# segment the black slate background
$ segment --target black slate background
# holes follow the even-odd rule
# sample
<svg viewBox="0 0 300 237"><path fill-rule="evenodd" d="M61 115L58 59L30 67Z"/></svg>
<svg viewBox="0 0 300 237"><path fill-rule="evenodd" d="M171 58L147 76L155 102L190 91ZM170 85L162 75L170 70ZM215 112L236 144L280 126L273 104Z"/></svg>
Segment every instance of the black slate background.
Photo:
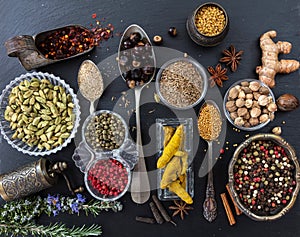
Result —
<svg viewBox="0 0 300 237"><path fill-rule="evenodd" d="M237 1L221 0L217 1L226 9L230 19L230 29L227 37L219 46L208 48L198 46L190 40L186 32L185 25L187 17L202 1L161 1L157 0L147 1L85 0L63 1L56 0L50 1L26 0L22 1L14 0L6 1L0 0L0 30L0 87L1 91L13 78L26 72L16 58L9 58L6 54L4 43L8 38L18 35L34 35L43 31L70 24L80 24L88 27L92 23L96 23L91 14L96 13L99 19L106 17L106 23L112 23L115 27L115 32L122 32L129 24L136 23L142 26L151 38L156 34L162 35L165 41L163 46L185 52L197 60L205 67L216 64L220 56L222 50L232 44L245 51L240 67L236 73L229 73L230 80L224 83L224 87L220 89L222 96L233 82L243 78L256 78L255 67L260 64L260 52L258 40L260 34L271 29L277 30L278 36L275 40L285 40L293 43L293 49L291 54L279 57L299 59L300 45L300 2L296 0L273 1L269 0ZM225 185L227 181L227 169L229 161L234 150L233 144L242 142L247 134L257 134L233 131L232 126L227 124L227 139L229 149L218 162L214 168L216 192L218 199L218 219L210 225L202 216L202 205L204 197L206 179L195 177L195 185L194 210L182 221L178 218L174 218L179 227L175 228L170 224L158 225L149 225L137 223L134 219L136 215L151 215L148 205L137 205L132 202L128 192L121 200L124 205L124 210L119 213L103 213L96 218L81 216L60 215L54 218L43 217L39 219L39 223L46 224L60 220L70 226L95 223L103 225L103 237L154 236L260 236L298 236L300 232L299 224L300 212L300 199L296 201L294 208L284 217L276 221L268 223L255 222L244 216L237 217L237 224L233 227L229 226L219 197L220 193L225 191ZM38 69L64 78L77 92L78 88L76 79L79 66L82 61L88 58L98 63L110 56L115 57L120 37L115 37L94 50L90 54ZM282 135L295 149L298 155L300 151L299 132L299 121L300 109L289 113L277 112L275 121L258 132L268 132L275 126L282 126L283 131ZM148 144L144 151L149 154L155 146L155 139L151 140L148 131L157 117L173 117L173 113L161 104L148 103L141 107L143 135L144 142ZM37 159L21 153L9 146L3 139L0 145L0 173L7 172ZM76 144L72 142L69 146L57 153L46 157L52 160L62 160L67 161L69 168L68 174L71 178L74 185L83 185L83 175L75 166L71 158ZM105 83L111 83L105 92L99 104L97 109L112 109L116 104L110 100L112 96L120 97L120 93L127 89L120 77L110 76ZM277 97L284 93L291 93L299 96L299 72L295 72L289 75L278 75L276 86L273 91ZM205 143L200 141L194 148L197 152L194 167L198 171L204 155ZM61 178L58 185L41 193L41 195L59 193L68 194L66 185ZM143 95L142 102L151 101L155 89L151 86ZM167 31L170 26L175 26L179 32L176 38L169 37ZM155 156L149 156L146 161L149 170L155 169ZM134 118L130 118L130 125L134 124ZM196 114L201 106L199 105L195 107ZM153 113L149 114L152 109L156 109ZM131 100L133 94L129 92ZM164 205L169 206L171 202Z"/></svg>

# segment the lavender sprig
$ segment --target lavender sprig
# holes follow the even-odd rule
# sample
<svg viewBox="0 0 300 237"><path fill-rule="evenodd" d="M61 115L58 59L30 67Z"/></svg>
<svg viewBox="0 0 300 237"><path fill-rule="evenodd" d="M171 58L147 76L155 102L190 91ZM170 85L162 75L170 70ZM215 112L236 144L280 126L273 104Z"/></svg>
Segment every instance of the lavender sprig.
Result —
<svg viewBox="0 0 300 237"><path fill-rule="evenodd" d="M56 195L53 196L49 195L48 196L44 201L44 205L46 206L45 213L49 215L53 214L55 216L59 214L59 212L68 212L71 214L78 214L79 216L80 209L84 211L86 215L91 214L95 216L99 215L102 210L107 211L111 210L115 212L121 211L123 207L121 203L119 201L107 202L101 201L97 201L93 200L86 204L86 200L81 194L77 194L76 198L73 198Z"/></svg>

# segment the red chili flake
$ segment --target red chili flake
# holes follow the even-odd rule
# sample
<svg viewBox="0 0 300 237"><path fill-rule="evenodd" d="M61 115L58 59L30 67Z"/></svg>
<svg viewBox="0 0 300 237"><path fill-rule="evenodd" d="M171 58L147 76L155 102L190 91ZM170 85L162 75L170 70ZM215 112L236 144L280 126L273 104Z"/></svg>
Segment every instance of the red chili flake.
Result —
<svg viewBox="0 0 300 237"><path fill-rule="evenodd" d="M220 154L224 154L224 149L222 147L220 150Z"/></svg>
<svg viewBox="0 0 300 237"><path fill-rule="evenodd" d="M88 30L84 28L77 26L71 26L63 28L57 30L48 35L44 40L36 45L39 51L47 58L56 60L57 59L64 59L83 52L93 47L94 41L92 33Z"/></svg>
<svg viewBox="0 0 300 237"><path fill-rule="evenodd" d="M93 12L92 17L94 20L97 16L97 14L95 13L94 14Z"/></svg>

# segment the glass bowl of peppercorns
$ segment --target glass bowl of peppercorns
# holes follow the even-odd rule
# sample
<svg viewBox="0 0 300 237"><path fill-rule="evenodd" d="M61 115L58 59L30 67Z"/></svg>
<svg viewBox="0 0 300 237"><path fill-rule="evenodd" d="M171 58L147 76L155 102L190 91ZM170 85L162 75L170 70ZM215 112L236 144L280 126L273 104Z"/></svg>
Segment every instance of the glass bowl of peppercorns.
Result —
<svg viewBox="0 0 300 237"><path fill-rule="evenodd" d="M96 153L103 152L109 152L114 150L121 149L126 140L128 136L128 129L127 125L122 117L118 114L114 112L107 110L100 110L95 112L86 118L83 125L82 130L83 139L87 145L92 151Z"/></svg>
<svg viewBox="0 0 300 237"><path fill-rule="evenodd" d="M300 170L295 151L292 146L287 143L282 137L272 134L258 134L249 138L241 144L237 148L229 165L229 183L230 191L236 203L243 213L254 220L261 221L269 221L277 219L283 216L286 212L290 210L294 204L299 191L300 181Z"/></svg>
<svg viewBox="0 0 300 237"><path fill-rule="evenodd" d="M97 199L104 201L113 201L118 199L124 195L127 191L129 187L131 180L131 175L130 168L127 162L119 155L110 153L111 154L98 154L92 162L88 165L85 173L84 178L85 185L90 194Z"/></svg>

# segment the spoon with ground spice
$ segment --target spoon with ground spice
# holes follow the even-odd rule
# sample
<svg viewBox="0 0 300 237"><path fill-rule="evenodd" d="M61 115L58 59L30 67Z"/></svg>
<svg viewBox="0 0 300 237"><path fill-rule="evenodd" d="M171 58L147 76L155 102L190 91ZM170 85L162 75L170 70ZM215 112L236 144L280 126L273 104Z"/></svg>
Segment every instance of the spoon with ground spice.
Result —
<svg viewBox="0 0 300 237"><path fill-rule="evenodd" d="M78 74L78 85L81 93L86 99L90 101L90 114L94 113L95 109L94 105L96 100L100 98L102 94L104 89L103 80L101 73L96 64L94 63L90 60L86 60L84 61L83 61L79 69Z"/></svg>
<svg viewBox="0 0 300 237"><path fill-rule="evenodd" d="M199 113L198 122L198 130L201 138L208 142L208 175L206 191L206 198L203 204L203 214L206 220L210 222L214 221L217 216L217 206L215 198L215 194L213 182L213 174L212 167L213 169L212 145L213 141L219 137L221 131L222 125L222 121L221 114L219 108L215 102L211 100L207 100L202 106Z"/></svg>

